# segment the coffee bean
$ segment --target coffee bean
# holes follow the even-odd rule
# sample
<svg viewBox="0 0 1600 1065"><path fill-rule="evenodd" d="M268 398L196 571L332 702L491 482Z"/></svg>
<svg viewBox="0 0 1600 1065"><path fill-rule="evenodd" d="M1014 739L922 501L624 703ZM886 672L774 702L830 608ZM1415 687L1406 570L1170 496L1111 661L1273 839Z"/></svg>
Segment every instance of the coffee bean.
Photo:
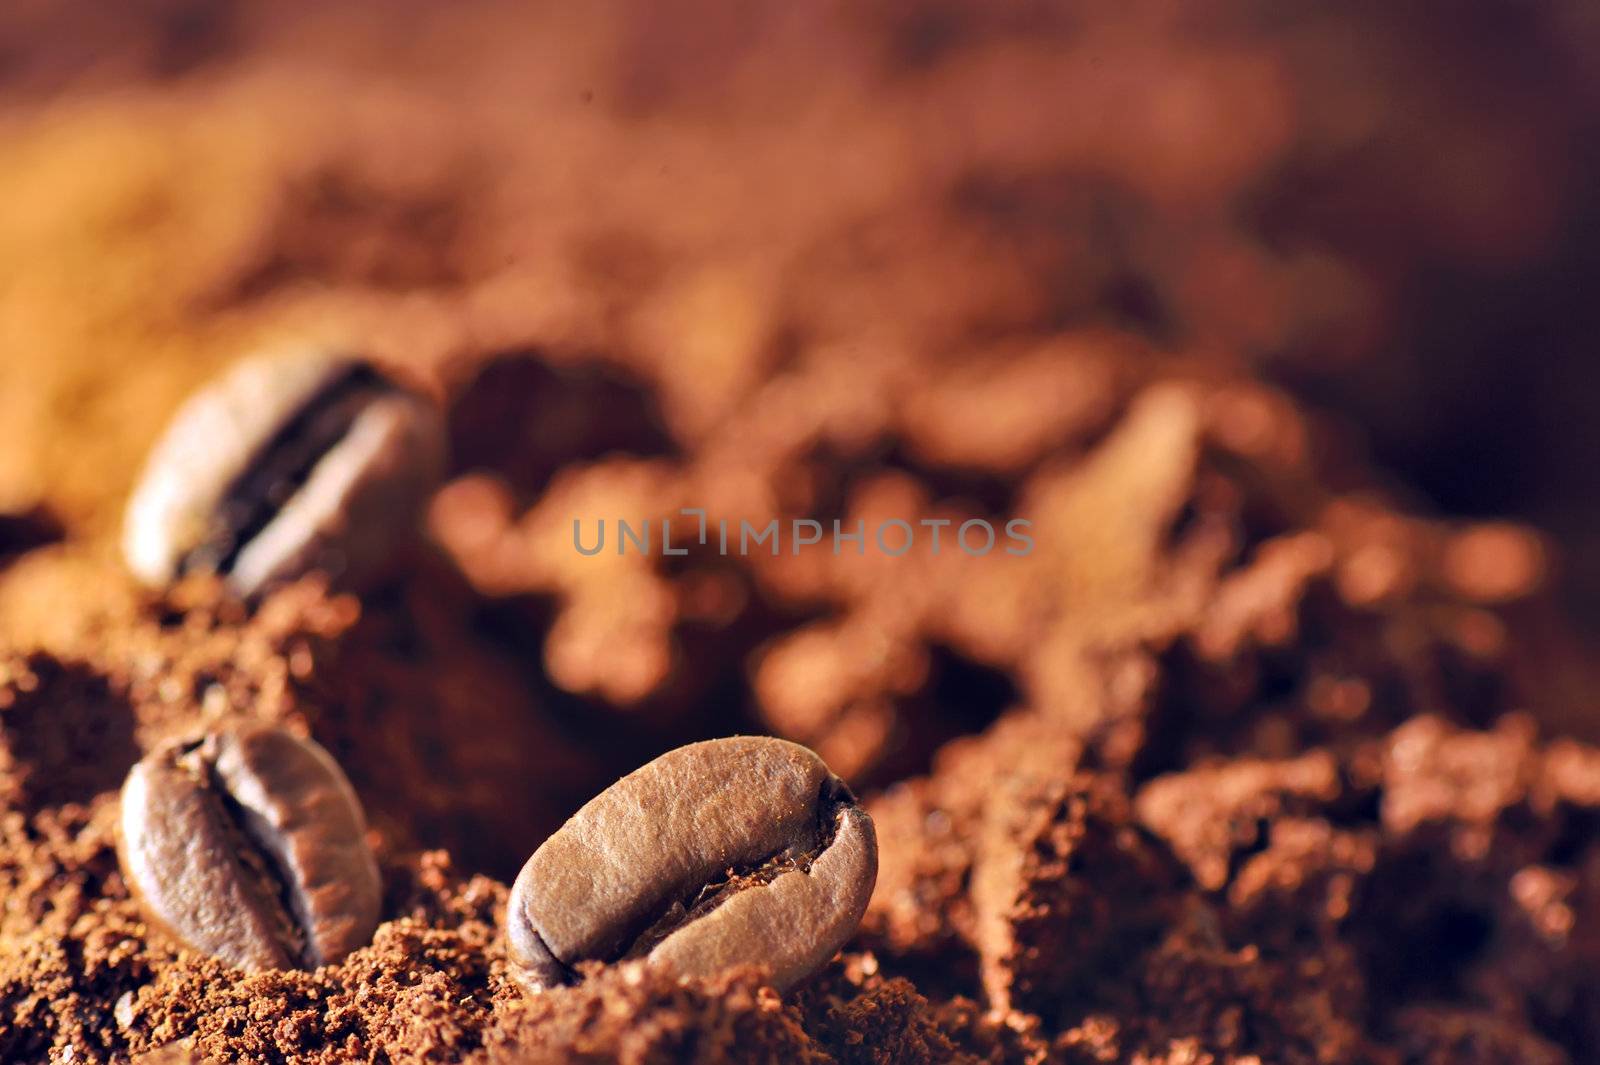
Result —
<svg viewBox="0 0 1600 1065"><path fill-rule="evenodd" d="M766 966L774 986L785 989L823 966L856 929L876 881L877 853L873 823L845 786L811 750L772 738L740 737L696 743L668 753L618 781L581 809L536 851L517 876L508 904L508 943L513 976L530 992L574 982L576 962L642 957L686 975L708 975L740 963Z"/></svg>
<svg viewBox="0 0 1600 1065"><path fill-rule="evenodd" d="M124 878L150 918L186 946L248 969L309 968L336 961L369 941L378 921L381 897L378 869L366 842L363 812L344 774L325 749L278 728L255 724L158 747L131 769L122 789L118 849Z"/></svg>
<svg viewBox="0 0 1600 1065"><path fill-rule="evenodd" d="M219 573L236 593L249 598L271 585L318 569L355 588L381 575L415 529L417 512L443 471L443 422L433 403L389 381L360 359L321 353L297 353L248 358L189 398L149 457L126 514L123 545L129 568L143 582L157 587L195 571Z"/></svg>

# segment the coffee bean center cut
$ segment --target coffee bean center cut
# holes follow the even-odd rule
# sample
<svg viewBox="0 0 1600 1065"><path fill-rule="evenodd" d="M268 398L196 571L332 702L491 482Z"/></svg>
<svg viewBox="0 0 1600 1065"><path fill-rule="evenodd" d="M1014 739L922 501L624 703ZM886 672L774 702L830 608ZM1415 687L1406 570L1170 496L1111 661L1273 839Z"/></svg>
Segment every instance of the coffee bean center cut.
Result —
<svg viewBox="0 0 1600 1065"><path fill-rule="evenodd" d="M260 446L225 492L204 538L179 561L179 572L229 572L248 543L272 522L282 508L307 481L318 464L349 431L364 407L393 388L368 365L354 361L329 380L320 390Z"/></svg>

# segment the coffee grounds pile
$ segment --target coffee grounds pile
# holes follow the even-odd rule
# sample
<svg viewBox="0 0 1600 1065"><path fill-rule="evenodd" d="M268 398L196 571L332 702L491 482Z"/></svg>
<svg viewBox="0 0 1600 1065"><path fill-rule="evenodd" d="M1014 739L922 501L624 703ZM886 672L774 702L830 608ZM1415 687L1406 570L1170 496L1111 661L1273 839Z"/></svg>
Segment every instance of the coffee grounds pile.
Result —
<svg viewBox="0 0 1600 1065"><path fill-rule="evenodd" d="M1562 617L1559 553L1529 526L1438 516L1367 462L1348 423L1314 414L1262 377L1282 362L1384 358L1408 333L1410 287L1443 257L1510 275L1549 247L1578 188L1562 152L1600 88L1581 56L1600 28L1574 4L1542 4L1478 44L1471 21L1396 34L1385 12L1228 2L1201 28L1171 6L753 6L745 14L623 3L531 12L509 5L225 5L160 0L128 9L63 3L0 13L0 543L0 1061L1344 1063L1600 1063L1600 762L1587 656ZM738 733L777 734L811 746L864 797L881 841L879 884L861 929L828 968L782 997L754 969L683 981L633 962L589 966L582 984L529 998L508 978L503 923L508 881L549 832L620 775L682 743ZM145 452L184 395L235 356L286 339L352 346L424 384L448 410L453 464L405 577L358 600L309 577L246 609L202 577L156 593L133 587L115 550L122 507ZM243 973L177 947L145 923L116 865L117 788L140 754L169 737L245 716L276 721L327 746L364 802L384 876L383 920L370 946L316 972ZM579 555L572 522L693 527L681 508L784 530L783 550ZM1524 106L1514 92L1446 92L1490 65L1507 85L1534 66L1573 109ZM1030 555L954 550L955 528L1030 520ZM945 543L891 555L872 534L886 521L947 520ZM868 529L864 549L789 548L794 519ZM1525 64L1508 38L1547 48Z"/></svg>

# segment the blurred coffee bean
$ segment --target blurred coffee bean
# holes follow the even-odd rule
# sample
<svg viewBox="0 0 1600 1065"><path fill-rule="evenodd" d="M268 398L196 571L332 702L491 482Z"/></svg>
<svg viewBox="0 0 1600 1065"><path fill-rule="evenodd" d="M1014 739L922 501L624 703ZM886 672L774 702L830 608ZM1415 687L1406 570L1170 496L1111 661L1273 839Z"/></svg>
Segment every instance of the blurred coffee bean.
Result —
<svg viewBox="0 0 1600 1065"><path fill-rule="evenodd" d="M126 881L149 917L186 946L248 969L311 968L336 961L369 941L378 921L382 892L376 862L364 838L366 828L362 809L343 772L324 749L278 728L256 725L165 745L132 767L122 789L118 855Z"/></svg>
<svg viewBox="0 0 1600 1065"><path fill-rule="evenodd" d="M217 572L236 593L249 598L271 585L320 569L345 587L359 587L380 576L415 532L418 511L444 470L444 432L440 413L425 399L394 384L363 361L346 356L306 353L259 357L244 361L187 400L150 456L127 510L123 546L129 567L140 580L158 587L190 572Z"/></svg>
<svg viewBox="0 0 1600 1065"><path fill-rule="evenodd" d="M846 787L812 751L790 742L757 736L699 742L670 752L628 775L584 806L530 858L515 881L508 904L508 936L513 975L529 992L573 982L576 962L644 957L686 975L709 975L741 963L766 966L775 987L787 988L824 966L856 929L877 878L877 850L873 823Z"/></svg>

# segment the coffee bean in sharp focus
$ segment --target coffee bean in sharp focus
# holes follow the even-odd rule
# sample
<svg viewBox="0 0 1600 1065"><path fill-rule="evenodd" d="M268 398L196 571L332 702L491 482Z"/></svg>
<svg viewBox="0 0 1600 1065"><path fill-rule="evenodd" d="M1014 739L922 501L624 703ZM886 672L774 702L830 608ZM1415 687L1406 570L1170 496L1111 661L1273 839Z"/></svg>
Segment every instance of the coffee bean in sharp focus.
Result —
<svg viewBox="0 0 1600 1065"><path fill-rule="evenodd" d="M150 455L126 512L123 547L131 572L148 585L161 586L194 571L218 573L235 593L250 598L269 586L319 569L346 587L359 587L380 576L415 532L418 511L443 472L445 440L441 416L432 402L389 381L362 359L316 352L295 352L246 359L190 397Z"/></svg>
<svg viewBox="0 0 1600 1065"><path fill-rule="evenodd" d="M685 975L709 975L740 963L766 966L776 987L787 988L824 966L857 928L876 881L876 838L871 819L815 753L799 745L771 738L737 737L693 744L668 753L630 774L588 803L534 853L515 880L508 904L508 943L513 976L530 992L573 982L576 962L641 957Z"/></svg>
<svg viewBox="0 0 1600 1065"><path fill-rule="evenodd" d="M377 865L365 839L365 821L359 802L340 768L322 747L275 727L254 724L156 748L132 768L122 789L118 849L123 876L148 916L184 945L247 969L310 968L336 961L369 941L380 915L381 887Z"/></svg>

